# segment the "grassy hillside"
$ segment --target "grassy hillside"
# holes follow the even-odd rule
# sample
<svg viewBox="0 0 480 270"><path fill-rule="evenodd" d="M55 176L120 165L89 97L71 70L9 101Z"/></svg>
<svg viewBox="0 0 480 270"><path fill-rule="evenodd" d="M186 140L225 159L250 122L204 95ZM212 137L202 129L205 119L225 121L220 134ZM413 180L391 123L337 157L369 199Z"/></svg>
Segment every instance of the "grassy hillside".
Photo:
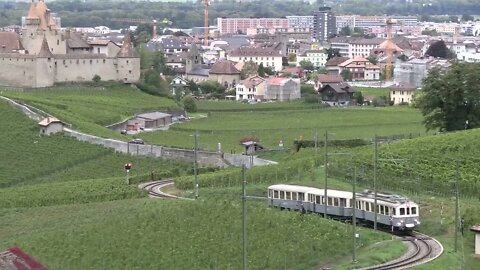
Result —
<svg viewBox="0 0 480 270"><path fill-rule="evenodd" d="M389 143L381 142L379 148L379 185L384 185L385 187L400 188L418 192L424 190L436 194L451 195L454 187L454 182L456 175L456 165L458 160L460 182L459 186L461 195L477 197L480 191L480 177L477 173L480 169L480 159L477 152L480 147L480 129L477 129L446 134L442 134ZM366 179L371 185L373 162L373 146L359 148L353 152L356 156L357 165L366 171ZM343 174L345 158L337 157L338 162L332 164L332 173Z"/></svg>
<svg viewBox="0 0 480 270"><path fill-rule="evenodd" d="M39 127L23 115L20 111L0 100L0 124L2 128L2 136L0 136L0 148L2 153L0 157L0 188L4 187L52 182L60 182L87 179L119 177L124 176L123 164L131 161L134 165L132 172L133 176L149 173L153 170L164 175L178 175L181 171L190 170L191 163L176 162L130 156L123 154L115 153L109 149L78 141L65 135L39 136Z"/></svg>
<svg viewBox="0 0 480 270"><path fill-rule="evenodd" d="M104 127L104 126L125 120L136 113L169 108L178 108L173 100L149 95L140 91L124 85L112 85L104 87L70 86L61 86L48 89L35 89L24 92L8 91L3 91L2 95L23 101L28 104L41 109L57 117L61 120L73 125L73 128L99 135L109 137L117 137L122 138L120 135Z"/></svg>

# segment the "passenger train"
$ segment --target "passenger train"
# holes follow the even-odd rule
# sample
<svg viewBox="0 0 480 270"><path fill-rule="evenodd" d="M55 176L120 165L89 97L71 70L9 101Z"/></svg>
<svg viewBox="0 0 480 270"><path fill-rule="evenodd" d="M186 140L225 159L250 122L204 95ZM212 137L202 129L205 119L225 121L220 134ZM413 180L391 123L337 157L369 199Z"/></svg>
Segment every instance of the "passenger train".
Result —
<svg viewBox="0 0 480 270"><path fill-rule="evenodd" d="M303 186L278 184L274 185L268 187L268 201L269 205L282 208L323 214L325 213L325 194L324 189L315 188ZM405 197L397 195L381 193L377 193L377 223L387 226L393 230L412 230L420 225L419 212L419 208L417 204ZM327 215L335 216L349 219L353 217L353 193L351 192L327 189ZM362 220L370 222L374 222L374 193L369 191L356 193L356 208L355 212L356 218Z"/></svg>

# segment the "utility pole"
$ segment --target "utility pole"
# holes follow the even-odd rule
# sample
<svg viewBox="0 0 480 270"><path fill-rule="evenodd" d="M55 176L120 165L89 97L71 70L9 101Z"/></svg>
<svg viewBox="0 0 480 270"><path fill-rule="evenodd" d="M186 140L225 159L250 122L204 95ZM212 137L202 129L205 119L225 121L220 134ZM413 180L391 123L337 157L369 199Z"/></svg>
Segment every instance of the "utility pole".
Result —
<svg viewBox="0 0 480 270"><path fill-rule="evenodd" d="M459 208L459 197L458 182L460 177L459 168L459 162L457 159L456 164L455 184L455 230L455 237L454 248L455 252L457 252L458 244L458 236L459 218L459 212L458 214Z"/></svg>
<svg viewBox="0 0 480 270"><path fill-rule="evenodd" d="M327 209L328 199L327 195L328 181L328 171L327 167L328 163L328 153L327 149L328 143L328 132L329 131L325 130L324 153L324 169L325 173L324 178L325 179L324 186L324 218L327 218Z"/></svg>
<svg viewBox="0 0 480 270"><path fill-rule="evenodd" d="M246 214L246 210L247 212L246 205L246 198L247 200L246 191L246 166L242 164L242 176L243 182L242 187L243 191L242 200L242 214L243 212L242 219L242 234L243 238L242 243L243 247L243 270L246 270L248 267L247 262L247 233Z"/></svg>
<svg viewBox="0 0 480 270"><path fill-rule="evenodd" d="M357 263L356 256L356 180L357 174L356 170L356 166L354 166L353 185L353 207L352 205L353 212L352 219L353 231L352 235L353 239L353 243L352 252L353 252L352 259L352 263Z"/></svg>
<svg viewBox="0 0 480 270"><path fill-rule="evenodd" d="M377 135L375 135L374 138L374 172L373 179L374 199L374 230L377 230L377 188L376 183L377 173L378 153L378 142Z"/></svg>
<svg viewBox="0 0 480 270"><path fill-rule="evenodd" d="M194 135L194 172L195 190L195 199L197 199L199 195L199 191L198 176L197 165L198 167L197 160L198 142L198 131L196 131Z"/></svg>
<svg viewBox="0 0 480 270"><path fill-rule="evenodd" d="M314 163L316 167L317 165L318 149L318 128L315 132L315 138L314 136L315 144L315 150Z"/></svg>

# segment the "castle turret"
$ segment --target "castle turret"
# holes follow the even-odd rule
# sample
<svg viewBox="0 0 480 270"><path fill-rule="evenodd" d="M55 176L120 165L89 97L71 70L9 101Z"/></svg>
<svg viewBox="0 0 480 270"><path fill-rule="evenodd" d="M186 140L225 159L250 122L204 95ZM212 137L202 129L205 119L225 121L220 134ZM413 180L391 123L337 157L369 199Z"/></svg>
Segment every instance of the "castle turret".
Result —
<svg viewBox="0 0 480 270"><path fill-rule="evenodd" d="M186 71L185 69L186 74L191 73L189 72L196 68L195 67L202 65L200 64L202 63L200 54L197 47L195 43L192 43L188 53L187 55L186 64Z"/></svg>
<svg viewBox="0 0 480 270"><path fill-rule="evenodd" d="M35 74L36 80L35 87L45 87L50 86L54 84L55 62L54 56L50 50L46 37L43 37L41 47L39 51L36 55L36 65Z"/></svg>
<svg viewBox="0 0 480 270"><path fill-rule="evenodd" d="M137 53L133 47L130 36L129 31L125 36L122 47L120 49L117 55L117 60L118 80L119 80L125 83L134 83L140 81L140 59Z"/></svg>

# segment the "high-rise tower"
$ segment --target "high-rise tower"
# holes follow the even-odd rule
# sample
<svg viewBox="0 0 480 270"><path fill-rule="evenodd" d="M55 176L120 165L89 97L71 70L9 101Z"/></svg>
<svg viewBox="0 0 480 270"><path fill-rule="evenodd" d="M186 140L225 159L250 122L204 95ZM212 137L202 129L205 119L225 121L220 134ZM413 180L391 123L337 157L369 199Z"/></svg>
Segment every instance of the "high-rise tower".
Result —
<svg viewBox="0 0 480 270"><path fill-rule="evenodd" d="M313 13L313 27L312 38L318 42L325 42L332 35L336 33L336 19L330 7L320 7L319 10Z"/></svg>

